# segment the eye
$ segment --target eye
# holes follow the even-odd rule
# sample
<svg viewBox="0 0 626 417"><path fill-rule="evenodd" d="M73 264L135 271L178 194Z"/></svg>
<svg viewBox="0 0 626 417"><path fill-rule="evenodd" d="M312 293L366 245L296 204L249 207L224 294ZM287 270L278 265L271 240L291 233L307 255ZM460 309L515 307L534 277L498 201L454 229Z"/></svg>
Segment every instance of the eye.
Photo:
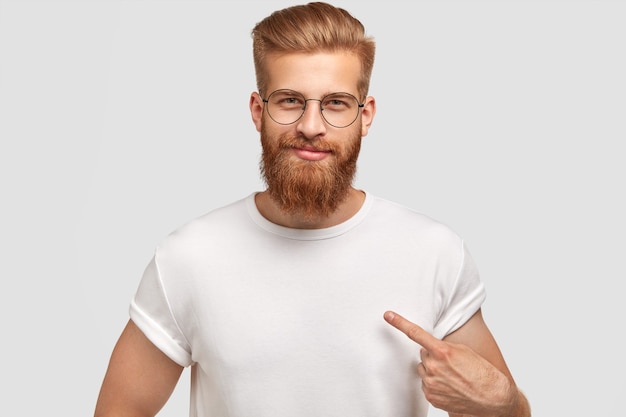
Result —
<svg viewBox="0 0 626 417"><path fill-rule="evenodd" d="M285 104L296 104L300 103L300 99L299 101L297 97L286 97L282 99L282 102Z"/></svg>
<svg viewBox="0 0 626 417"><path fill-rule="evenodd" d="M287 90L279 90L270 95L269 101L271 105L281 109L301 109L305 106L305 101L303 97L298 93L293 91Z"/></svg>
<svg viewBox="0 0 626 417"><path fill-rule="evenodd" d="M346 94L333 94L324 98L322 105L325 110L338 111L348 110L353 108L358 105L356 99L350 95Z"/></svg>

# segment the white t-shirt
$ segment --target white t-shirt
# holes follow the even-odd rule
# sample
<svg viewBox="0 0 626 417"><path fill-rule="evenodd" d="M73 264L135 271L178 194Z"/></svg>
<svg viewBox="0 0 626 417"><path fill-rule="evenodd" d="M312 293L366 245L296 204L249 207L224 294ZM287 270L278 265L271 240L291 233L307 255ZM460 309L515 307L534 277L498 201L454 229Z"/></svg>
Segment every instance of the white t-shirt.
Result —
<svg viewBox="0 0 626 417"><path fill-rule="evenodd" d="M420 347L383 320L384 311L393 309L441 339L464 324L480 307L485 297L483 285L462 240L444 225L404 207L367 194L361 210L347 222L325 229L308 230L292 229L273 224L259 214L253 195L193 220L167 237L157 248L130 306L130 317L156 346L181 366L192 366L190 416L195 417L409 417L426 416L428 406L415 370Z"/></svg>

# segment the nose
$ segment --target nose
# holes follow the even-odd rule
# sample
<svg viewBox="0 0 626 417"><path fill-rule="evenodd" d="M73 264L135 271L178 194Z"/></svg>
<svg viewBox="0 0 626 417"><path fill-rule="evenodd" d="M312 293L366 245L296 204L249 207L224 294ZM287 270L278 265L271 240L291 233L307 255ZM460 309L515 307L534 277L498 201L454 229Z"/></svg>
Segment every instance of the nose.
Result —
<svg viewBox="0 0 626 417"><path fill-rule="evenodd" d="M307 99L305 102L305 109L303 114L297 123L297 131L308 139L312 139L318 136L326 133L326 129L327 127L321 113L321 101L317 99Z"/></svg>

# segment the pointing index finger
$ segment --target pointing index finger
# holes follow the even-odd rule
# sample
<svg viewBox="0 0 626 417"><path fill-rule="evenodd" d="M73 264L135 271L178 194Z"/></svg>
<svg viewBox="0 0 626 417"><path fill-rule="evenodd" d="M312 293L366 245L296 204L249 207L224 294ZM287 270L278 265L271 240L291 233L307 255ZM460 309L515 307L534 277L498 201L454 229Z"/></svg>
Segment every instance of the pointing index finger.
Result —
<svg viewBox="0 0 626 417"><path fill-rule="evenodd" d="M428 351L434 350L437 345L440 341L415 323L413 323L395 312L388 311L384 313L384 319L391 325L405 334L412 340L420 345Z"/></svg>

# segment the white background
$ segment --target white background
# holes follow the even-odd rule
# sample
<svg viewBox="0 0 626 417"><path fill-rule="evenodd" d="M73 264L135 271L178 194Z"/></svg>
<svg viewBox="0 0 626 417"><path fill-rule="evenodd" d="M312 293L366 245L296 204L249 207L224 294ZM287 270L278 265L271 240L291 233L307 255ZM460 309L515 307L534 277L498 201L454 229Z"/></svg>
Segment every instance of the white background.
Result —
<svg viewBox="0 0 626 417"><path fill-rule="evenodd" d="M626 5L617 1L383 1L344 1L336 1L361 19L377 41L378 53L370 93L377 98L378 115L364 144L357 185L377 195L408 205L449 225L466 239L489 291L484 313L518 382L530 399L536 416L617 415L623 402L625 362L623 283L625 254L624 143L626 136ZM0 251L2 356L0 416L54 415L79 416L91 415L111 350L128 317L128 304L157 242L187 220L262 188L257 168L260 148L247 108L249 94L255 89L249 32L253 25L272 11L294 3L289 1L0 1ZM187 415L188 375L187 370L162 416Z"/></svg>

